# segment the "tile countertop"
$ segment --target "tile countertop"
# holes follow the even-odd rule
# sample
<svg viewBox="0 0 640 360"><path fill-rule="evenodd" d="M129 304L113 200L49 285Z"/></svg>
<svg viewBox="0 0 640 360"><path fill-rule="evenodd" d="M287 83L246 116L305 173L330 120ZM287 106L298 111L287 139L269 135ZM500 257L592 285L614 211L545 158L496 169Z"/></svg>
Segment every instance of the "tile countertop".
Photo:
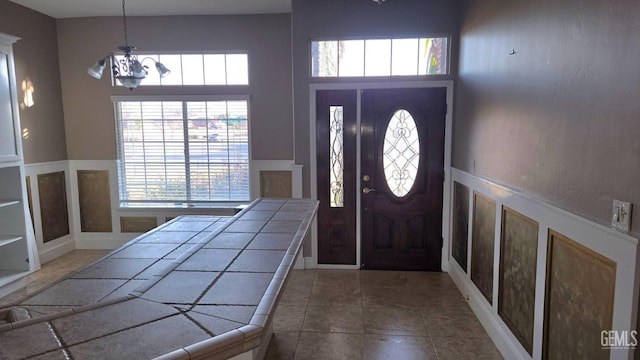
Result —
<svg viewBox="0 0 640 360"><path fill-rule="evenodd" d="M205 216L182 216L136 238L97 261L36 294L0 311L0 317L10 309L17 321L0 324L0 359L149 359L159 357L163 359L224 359L248 352L260 347L276 306L278 297L317 210L317 201L306 199L259 199L232 218Z"/></svg>

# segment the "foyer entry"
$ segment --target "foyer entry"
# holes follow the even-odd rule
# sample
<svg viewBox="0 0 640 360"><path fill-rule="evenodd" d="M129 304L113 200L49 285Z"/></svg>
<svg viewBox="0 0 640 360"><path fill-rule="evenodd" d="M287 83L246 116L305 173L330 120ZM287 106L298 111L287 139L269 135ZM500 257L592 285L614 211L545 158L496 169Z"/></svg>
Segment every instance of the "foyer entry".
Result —
<svg viewBox="0 0 640 360"><path fill-rule="evenodd" d="M360 224L360 267L366 269L441 271L442 231L446 99L447 88L442 87L426 88L365 89L358 94L358 90L317 90L316 95L316 131L317 193L320 204L318 215L318 264L357 265L357 224Z"/></svg>

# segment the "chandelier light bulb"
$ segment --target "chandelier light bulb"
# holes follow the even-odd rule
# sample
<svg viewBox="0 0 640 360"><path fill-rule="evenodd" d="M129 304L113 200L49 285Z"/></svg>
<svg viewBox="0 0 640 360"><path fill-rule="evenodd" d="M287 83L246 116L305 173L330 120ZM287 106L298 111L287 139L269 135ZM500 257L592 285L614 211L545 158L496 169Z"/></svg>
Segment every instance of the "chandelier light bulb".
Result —
<svg viewBox="0 0 640 360"><path fill-rule="evenodd" d="M140 62L137 56L132 53L137 47L129 45L128 40L127 21L125 7L125 0L122 1L123 24L125 41L126 44L117 48L125 54L117 57L113 53L93 64L87 71L89 75L97 79L101 78L105 68L107 59L111 58L112 77L126 88L132 90L138 86L145 79L148 74L148 67L142 64L143 60L150 59L155 62L155 66L161 78L165 77L171 72L168 68L151 57L147 57Z"/></svg>

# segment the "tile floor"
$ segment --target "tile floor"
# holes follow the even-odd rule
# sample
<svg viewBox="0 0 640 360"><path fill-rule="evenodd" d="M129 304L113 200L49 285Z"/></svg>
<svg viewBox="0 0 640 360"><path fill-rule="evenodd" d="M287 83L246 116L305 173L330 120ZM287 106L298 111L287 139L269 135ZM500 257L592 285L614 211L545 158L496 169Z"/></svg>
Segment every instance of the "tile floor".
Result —
<svg viewBox="0 0 640 360"><path fill-rule="evenodd" d="M3 298L0 298L0 308L7 304L37 292L47 286L66 276L71 272L91 263L109 253L109 250L75 250L44 264L43 263L41 270L31 274L26 277L26 286L23 288Z"/></svg>
<svg viewBox="0 0 640 360"><path fill-rule="evenodd" d="M267 355L267 359L293 359L297 360L334 359L394 359L398 360L421 359L488 359L503 359L447 274L439 273L336 270L293 270L279 304L274 321L274 333Z"/></svg>
<svg viewBox="0 0 640 360"><path fill-rule="evenodd" d="M274 335L268 350L267 359L302 359L306 360L325 359L395 359L399 360L418 359L503 359L447 274L441 273L395 272L344 270L293 270L279 304L274 321ZM0 300L0 306L32 293L63 277L70 272L96 260L109 252L100 250L76 250L43 265L42 270L27 277L27 287Z"/></svg>

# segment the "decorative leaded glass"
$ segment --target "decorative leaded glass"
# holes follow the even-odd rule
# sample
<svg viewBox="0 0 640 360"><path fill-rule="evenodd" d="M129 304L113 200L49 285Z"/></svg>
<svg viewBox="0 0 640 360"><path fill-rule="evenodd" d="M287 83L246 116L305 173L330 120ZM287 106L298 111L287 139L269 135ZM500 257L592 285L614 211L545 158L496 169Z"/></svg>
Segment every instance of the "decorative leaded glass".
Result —
<svg viewBox="0 0 640 360"><path fill-rule="evenodd" d="M330 163L329 171L330 173L330 207L344 207L344 184L343 180L344 168L343 130L343 106L330 106Z"/></svg>
<svg viewBox="0 0 640 360"><path fill-rule="evenodd" d="M415 181L420 158L420 150L419 139L416 124L412 116L408 111L402 109L395 112L390 121L385 134L383 150L383 161L384 171L387 183L392 193L398 197L402 197L408 194L412 187Z"/></svg>

